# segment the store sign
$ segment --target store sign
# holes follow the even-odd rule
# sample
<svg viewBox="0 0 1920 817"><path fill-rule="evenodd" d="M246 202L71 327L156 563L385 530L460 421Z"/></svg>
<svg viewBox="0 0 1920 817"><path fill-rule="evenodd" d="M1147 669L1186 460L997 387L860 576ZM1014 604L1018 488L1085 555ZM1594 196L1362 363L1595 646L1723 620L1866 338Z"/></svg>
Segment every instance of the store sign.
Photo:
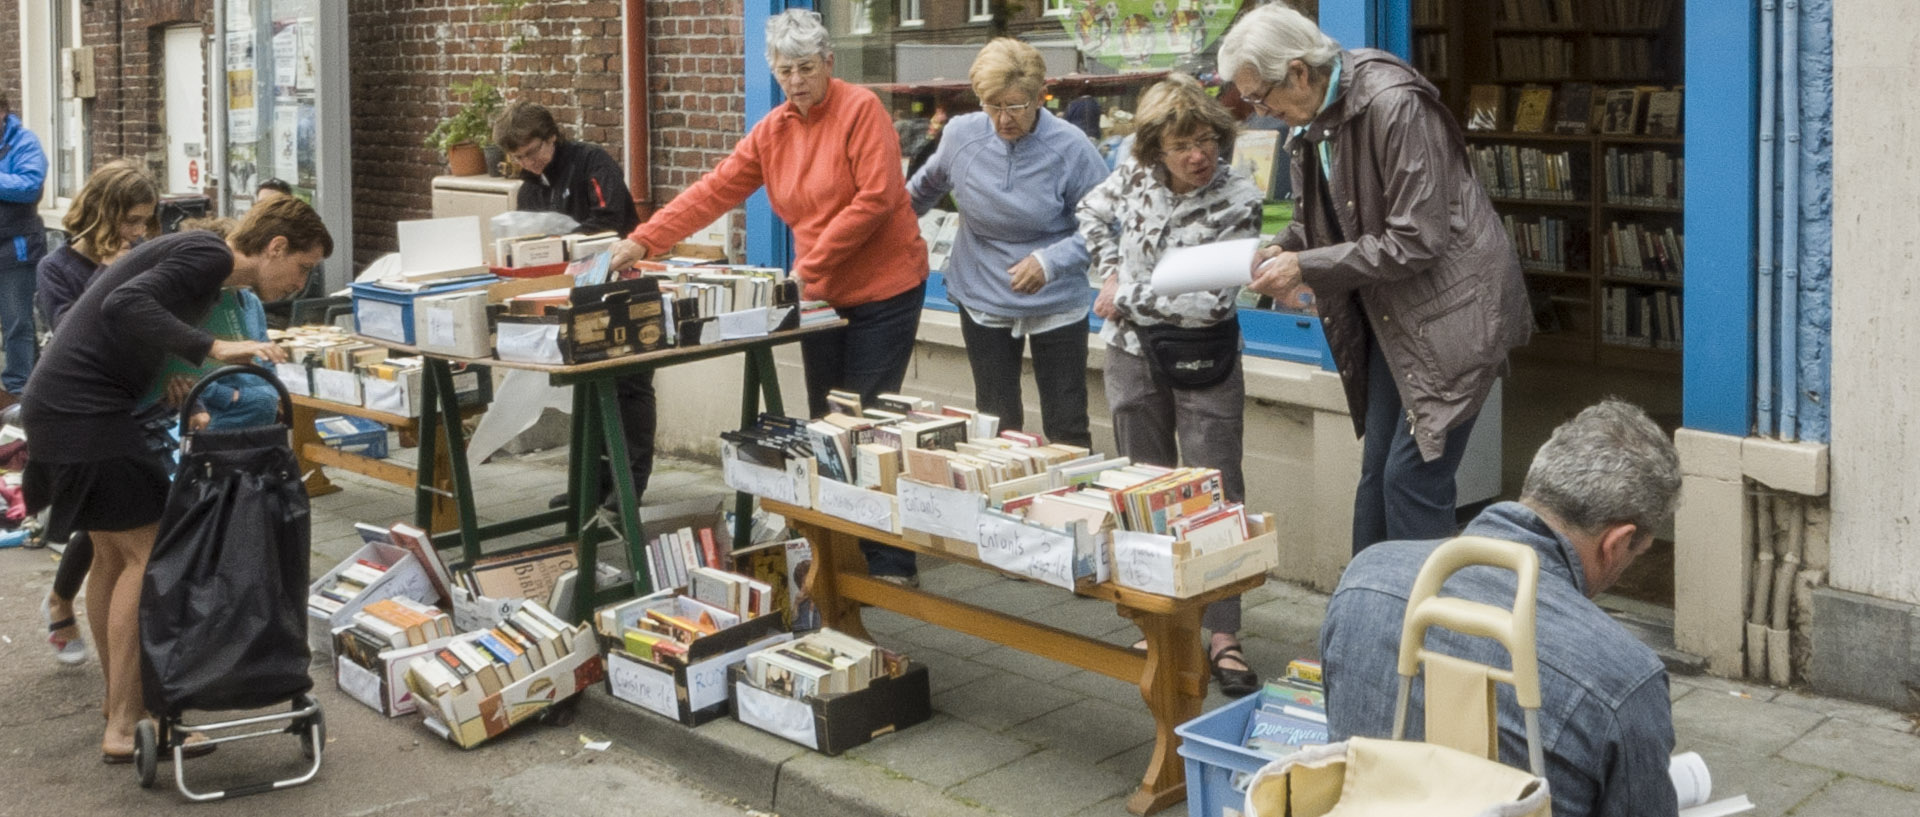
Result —
<svg viewBox="0 0 1920 817"><path fill-rule="evenodd" d="M1121 70L1173 67L1182 60L1201 53L1223 34L1241 7L1239 0L1072 0L1070 12L1061 23L1084 55Z"/></svg>

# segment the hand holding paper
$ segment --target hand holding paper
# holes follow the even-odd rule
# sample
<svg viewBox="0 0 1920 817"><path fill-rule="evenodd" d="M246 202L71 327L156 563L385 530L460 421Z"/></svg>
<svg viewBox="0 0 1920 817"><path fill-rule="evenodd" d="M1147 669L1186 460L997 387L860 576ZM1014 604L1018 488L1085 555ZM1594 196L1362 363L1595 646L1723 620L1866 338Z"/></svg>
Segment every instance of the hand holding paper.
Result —
<svg viewBox="0 0 1920 817"><path fill-rule="evenodd" d="M1156 295L1170 297L1193 292L1249 285L1252 280L1255 254L1259 244L1259 238L1233 240L1173 249L1163 253L1151 276L1151 285Z"/></svg>

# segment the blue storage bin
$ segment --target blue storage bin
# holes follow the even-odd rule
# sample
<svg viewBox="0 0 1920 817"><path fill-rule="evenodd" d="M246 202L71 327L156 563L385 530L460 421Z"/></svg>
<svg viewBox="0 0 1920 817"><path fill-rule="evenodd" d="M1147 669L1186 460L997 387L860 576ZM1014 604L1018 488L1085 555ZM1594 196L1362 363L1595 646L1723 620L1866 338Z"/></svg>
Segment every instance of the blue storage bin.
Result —
<svg viewBox="0 0 1920 817"><path fill-rule="evenodd" d="M1254 693L1176 727L1176 735L1182 739L1178 751L1185 761L1188 811L1189 817L1239 817L1245 798L1244 788L1235 788L1236 778L1243 784L1247 777L1274 759L1242 746L1248 719L1260 703L1261 695Z"/></svg>
<svg viewBox="0 0 1920 817"><path fill-rule="evenodd" d="M939 271L931 271L927 283L924 302L924 308L953 313L958 313L958 307L950 300L944 281L944 274Z"/></svg>
<svg viewBox="0 0 1920 817"><path fill-rule="evenodd" d="M1306 314L1242 308L1239 313L1247 354L1280 359L1315 365L1329 372L1336 369L1319 317Z"/></svg>
<svg viewBox="0 0 1920 817"><path fill-rule="evenodd" d="M495 283L497 279L489 278L484 280L468 280L430 286L418 291L410 292L394 290L368 283L354 283L350 285L356 333L406 345L416 345L414 330L414 304L417 299L477 287L482 287Z"/></svg>
<svg viewBox="0 0 1920 817"><path fill-rule="evenodd" d="M388 455L388 430L385 425L369 419L345 415L316 418L315 426L322 443L345 453L351 453L374 459L385 459Z"/></svg>

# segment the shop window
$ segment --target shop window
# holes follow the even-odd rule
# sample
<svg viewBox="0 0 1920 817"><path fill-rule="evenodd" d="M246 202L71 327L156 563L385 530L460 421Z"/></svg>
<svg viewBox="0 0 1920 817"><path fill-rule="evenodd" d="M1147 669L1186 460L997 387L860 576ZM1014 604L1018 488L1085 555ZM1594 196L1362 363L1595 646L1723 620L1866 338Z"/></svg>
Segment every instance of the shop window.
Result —
<svg viewBox="0 0 1920 817"><path fill-rule="evenodd" d="M1044 0L1044 16L1053 17L1065 17L1072 11L1072 3L1068 0Z"/></svg>
<svg viewBox="0 0 1920 817"><path fill-rule="evenodd" d="M973 22L981 22L990 20L992 16L991 0L969 0L969 20Z"/></svg>
<svg viewBox="0 0 1920 817"><path fill-rule="evenodd" d="M922 26L925 22L922 10L922 0L899 0L899 17L901 26Z"/></svg>

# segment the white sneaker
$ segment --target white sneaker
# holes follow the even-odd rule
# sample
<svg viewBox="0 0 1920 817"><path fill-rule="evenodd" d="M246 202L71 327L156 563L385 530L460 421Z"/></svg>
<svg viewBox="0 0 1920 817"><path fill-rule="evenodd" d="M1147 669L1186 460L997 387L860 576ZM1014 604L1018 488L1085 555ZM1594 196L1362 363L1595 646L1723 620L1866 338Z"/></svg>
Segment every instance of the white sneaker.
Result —
<svg viewBox="0 0 1920 817"><path fill-rule="evenodd" d="M56 628L51 617L50 598L43 598L41 608L43 622L48 627L48 641L55 651L56 660L65 665L74 666L84 663L88 657L84 638L77 635L71 639L62 639L57 636L56 631L67 626L73 626L77 629L77 621L71 618L62 627Z"/></svg>

